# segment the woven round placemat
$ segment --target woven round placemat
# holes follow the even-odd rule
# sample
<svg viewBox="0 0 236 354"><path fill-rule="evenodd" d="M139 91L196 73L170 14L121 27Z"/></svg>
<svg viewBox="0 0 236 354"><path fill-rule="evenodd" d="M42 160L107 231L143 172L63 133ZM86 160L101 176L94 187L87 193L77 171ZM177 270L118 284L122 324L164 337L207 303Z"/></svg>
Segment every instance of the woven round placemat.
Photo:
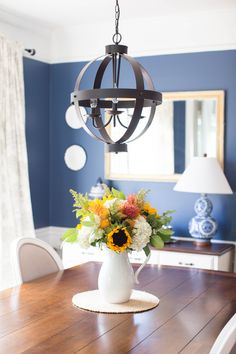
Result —
<svg viewBox="0 0 236 354"><path fill-rule="evenodd" d="M73 296L72 301L73 305L81 309L94 312L105 313L137 313L147 311L156 307L159 303L159 299L155 296L149 293L142 291L133 290L129 301L124 303L118 304L111 304L106 302L102 299L100 295L99 290L88 291L79 293Z"/></svg>

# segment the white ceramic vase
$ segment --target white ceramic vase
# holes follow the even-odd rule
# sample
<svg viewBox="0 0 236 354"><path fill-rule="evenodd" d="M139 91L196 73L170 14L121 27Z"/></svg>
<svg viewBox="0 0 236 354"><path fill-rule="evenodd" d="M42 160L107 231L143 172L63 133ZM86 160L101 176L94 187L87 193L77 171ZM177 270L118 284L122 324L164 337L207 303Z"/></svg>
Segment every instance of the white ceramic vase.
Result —
<svg viewBox="0 0 236 354"><path fill-rule="evenodd" d="M132 291L134 283L138 283L138 276L140 272L144 266L148 261L150 256L146 258L145 262L139 267L135 274L129 260L128 255L126 251L118 253L107 248L104 251L105 259L101 267L98 279L98 287L100 294L105 301L109 303L120 303L127 302L130 298Z"/></svg>

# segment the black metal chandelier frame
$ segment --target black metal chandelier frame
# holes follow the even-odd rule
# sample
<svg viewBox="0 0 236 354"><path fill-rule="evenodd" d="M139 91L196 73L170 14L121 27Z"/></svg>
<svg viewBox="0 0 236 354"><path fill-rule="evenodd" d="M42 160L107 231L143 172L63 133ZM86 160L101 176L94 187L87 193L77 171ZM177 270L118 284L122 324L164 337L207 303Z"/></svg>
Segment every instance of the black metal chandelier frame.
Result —
<svg viewBox="0 0 236 354"><path fill-rule="evenodd" d="M162 104L162 93L155 91L154 85L151 78L142 65L133 58L127 54L128 50L127 46L119 44L122 38L119 32L119 24L120 10L118 0L116 0L115 14L115 34L112 36L114 44L106 46L105 56L99 57L88 63L81 71L76 81L74 92L71 95L71 103L75 105L76 112L84 129L90 136L107 144L108 148L108 152L116 152L127 151L127 142L135 140L145 133L152 123L157 105ZM122 60L128 61L133 70L136 84L136 88L119 88L121 64ZM92 89L86 90L81 90L81 82L86 72L97 60L102 60L96 73ZM116 142L111 138L106 128L112 122L115 127L117 123L126 129L123 135ZM142 111L144 107L150 107L150 112L143 130L134 138L132 136L135 131L142 116ZM112 88L101 88L101 86L105 71L110 63L112 64ZM123 124L119 116L123 111L121 110L129 108L133 108L133 112L132 117L128 126ZM81 112L80 106L91 110L87 118L91 118L93 127L96 128L100 135L94 133L94 129L88 126ZM104 122L102 116L101 109L106 109L107 115L111 117Z"/></svg>

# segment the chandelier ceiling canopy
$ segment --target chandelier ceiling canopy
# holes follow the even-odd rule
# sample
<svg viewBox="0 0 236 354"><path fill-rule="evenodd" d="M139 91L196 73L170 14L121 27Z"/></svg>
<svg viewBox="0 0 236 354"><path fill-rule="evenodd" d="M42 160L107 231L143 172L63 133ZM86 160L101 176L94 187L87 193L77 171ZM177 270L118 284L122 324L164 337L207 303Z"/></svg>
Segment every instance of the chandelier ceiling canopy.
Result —
<svg viewBox="0 0 236 354"><path fill-rule="evenodd" d="M76 81L74 92L71 95L71 103L74 104L77 114L82 126L90 136L107 144L107 152L127 152L127 143L136 139L146 132L151 124L155 114L156 106L162 103L162 94L156 91L151 78L143 66L128 54L128 46L120 44L122 37L119 31L119 25L120 9L118 0L116 0L115 11L115 33L112 38L113 44L105 46L105 55L89 62L81 71ZM98 61L98 66L91 89L82 89L81 82L88 72ZM127 69L131 69L134 80L134 88L120 87L120 79L121 75L127 76ZM115 140L111 133L119 124L121 135ZM142 121L141 132L138 128L140 120L145 120L144 125ZM143 109L148 107L148 114L143 115ZM125 112L132 112L128 115L128 119L123 117ZM106 86L103 88L103 81L106 81ZM108 78L110 79L107 85ZM86 114L83 113L86 109ZM121 68L123 65L123 72Z"/></svg>

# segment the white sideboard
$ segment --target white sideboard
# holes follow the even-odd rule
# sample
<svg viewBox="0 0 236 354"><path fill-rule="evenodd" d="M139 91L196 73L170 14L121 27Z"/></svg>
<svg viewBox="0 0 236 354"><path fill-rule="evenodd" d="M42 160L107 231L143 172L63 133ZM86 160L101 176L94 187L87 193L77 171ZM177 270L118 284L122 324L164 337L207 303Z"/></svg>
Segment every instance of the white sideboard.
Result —
<svg viewBox="0 0 236 354"><path fill-rule="evenodd" d="M211 245L202 247L196 246L190 241L177 241L174 243L168 244L161 250L152 249L151 256L148 264L167 265L197 268L213 270L228 271L233 271L234 249L234 245L230 244L216 243L212 243ZM98 261L102 262L104 258L104 254L99 248L91 247L86 250L80 248L78 244L71 244L65 243L63 247L62 257L65 268L73 267L73 266L90 261ZM131 263L143 263L145 256L144 252L132 252L129 256Z"/></svg>

